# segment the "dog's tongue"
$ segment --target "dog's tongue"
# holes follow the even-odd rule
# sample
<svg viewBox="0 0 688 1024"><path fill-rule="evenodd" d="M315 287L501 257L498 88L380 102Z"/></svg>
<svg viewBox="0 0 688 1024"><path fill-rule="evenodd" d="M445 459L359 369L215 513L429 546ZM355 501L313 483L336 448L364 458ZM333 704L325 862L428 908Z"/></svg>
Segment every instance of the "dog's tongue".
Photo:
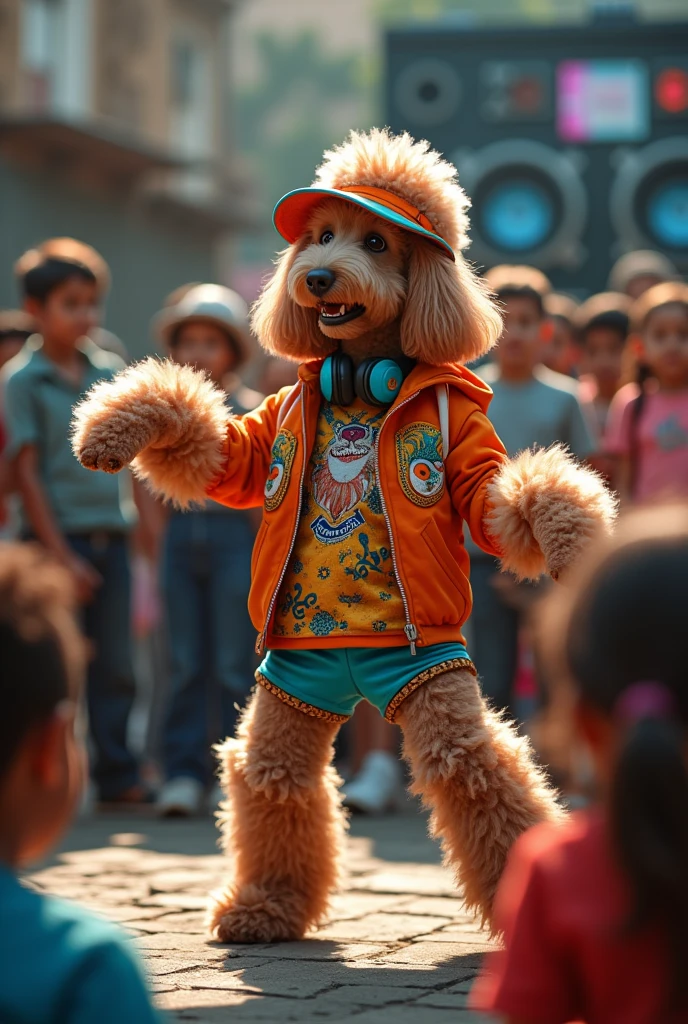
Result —
<svg viewBox="0 0 688 1024"><path fill-rule="evenodd" d="M345 310L345 307L340 303L321 303L321 311L329 315L335 315Z"/></svg>

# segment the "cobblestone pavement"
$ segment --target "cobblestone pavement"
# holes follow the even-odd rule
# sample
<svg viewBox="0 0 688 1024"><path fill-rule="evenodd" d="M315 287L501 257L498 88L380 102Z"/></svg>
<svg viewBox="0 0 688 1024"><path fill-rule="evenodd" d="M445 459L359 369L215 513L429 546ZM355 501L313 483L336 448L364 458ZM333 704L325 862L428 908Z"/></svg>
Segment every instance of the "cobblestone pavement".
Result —
<svg viewBox="0 0 688 1024"><path fill-rule="evenodd" d="M426 819L412 811L401 816L353 821L346 858L349 877L346 890L335 897L330 922L305 941L261 946L223 946L209 939L204 922L207 892L222 883L227 862L217 853L215 828L211 821L159 821L152 818L100 816L78 822L61 851L49 865L31 875L34 883L50 892L75 899L124 926L132 934L144 958L157 1003L176 1021L218 1022L271 1021L343 1021L427 1024L485 1022L486 1018L466 1010L467 993L489 942L455 896L449 872L442 868L437 847L426 837Z"/></svg>

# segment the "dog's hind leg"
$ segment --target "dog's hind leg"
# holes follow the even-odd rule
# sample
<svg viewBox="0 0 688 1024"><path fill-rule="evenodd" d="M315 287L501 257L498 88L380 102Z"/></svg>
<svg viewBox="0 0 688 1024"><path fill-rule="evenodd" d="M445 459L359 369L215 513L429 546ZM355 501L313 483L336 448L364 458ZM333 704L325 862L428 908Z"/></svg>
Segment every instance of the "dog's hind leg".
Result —
<svg viewBox="0 0 688 1024"><path fill-rule="evenodd" d="M404 752L412 767L414 789L432 811L431 830L441 840L447 864L453 869L467 905L478 913L484 923L491 924L492 901L511 845L522 832L539 821L558 819L562 813L542 771L535 765L528 741L517 733L515 726L487 707L475 677L469 670L450 670L425 682L402 703L396 717L404 732Z"/></svg>
<svg viewBox="0 0 688 1024"><path fill-rule="evenodd" d="M309 927L319 923L327 909L329 897L338 880L339 855L343 845L345 820L338 791L338 778L330 763L338 724L314 718L284 703L259 685L240 724L237 739L228 739L220 748L221 773L226 799L219 816L223 845L234 862L233 880L223 892L214 895L210 915L211 930L221 941L243 943L272 942L302 938Z"/></svg>

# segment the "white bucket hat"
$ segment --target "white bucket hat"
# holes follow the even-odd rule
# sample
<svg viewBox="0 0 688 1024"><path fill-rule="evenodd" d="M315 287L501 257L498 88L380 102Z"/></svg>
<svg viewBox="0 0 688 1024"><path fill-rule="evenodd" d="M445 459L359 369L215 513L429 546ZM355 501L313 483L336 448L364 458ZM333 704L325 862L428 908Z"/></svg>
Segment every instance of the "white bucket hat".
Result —
<svg viewBox="0 0 688 1024"><path fill-rule="evenodd" d="M189 321L205 321L215 324L227 332L236 345L238 356L238 363L245 363L250 355L250 345L248 327L248 306L239 294L226 287L213 284L200 284L189 289L176 304L163 309L153 318L152 325L155 335L168 345L176 328Z"/></svg>

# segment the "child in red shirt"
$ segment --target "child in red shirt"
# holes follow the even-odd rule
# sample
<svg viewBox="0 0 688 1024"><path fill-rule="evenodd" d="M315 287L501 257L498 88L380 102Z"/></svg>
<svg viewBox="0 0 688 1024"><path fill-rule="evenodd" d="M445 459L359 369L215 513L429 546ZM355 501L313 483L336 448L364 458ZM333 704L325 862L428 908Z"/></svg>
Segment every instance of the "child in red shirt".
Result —
<svg viewBox="0 0 688 1024"><path fill-rule="evenodd" d="M600 808L573 816L564 826L539 826L526 833L514 847L497 896L497 924L504 932L505 948L492 956L471 995L474 1007L498 1013L510 1024L685 1024L688 1020L688 767L686 752L688 720L688 684L685 669L685 610L688 605L688 509L685 505L628 514L614 537L593 553L572 587L559 590L545 611L543 636L553 678L567 682L559 697L566 700L577 730L591 750L601 793Z"/></svg>

